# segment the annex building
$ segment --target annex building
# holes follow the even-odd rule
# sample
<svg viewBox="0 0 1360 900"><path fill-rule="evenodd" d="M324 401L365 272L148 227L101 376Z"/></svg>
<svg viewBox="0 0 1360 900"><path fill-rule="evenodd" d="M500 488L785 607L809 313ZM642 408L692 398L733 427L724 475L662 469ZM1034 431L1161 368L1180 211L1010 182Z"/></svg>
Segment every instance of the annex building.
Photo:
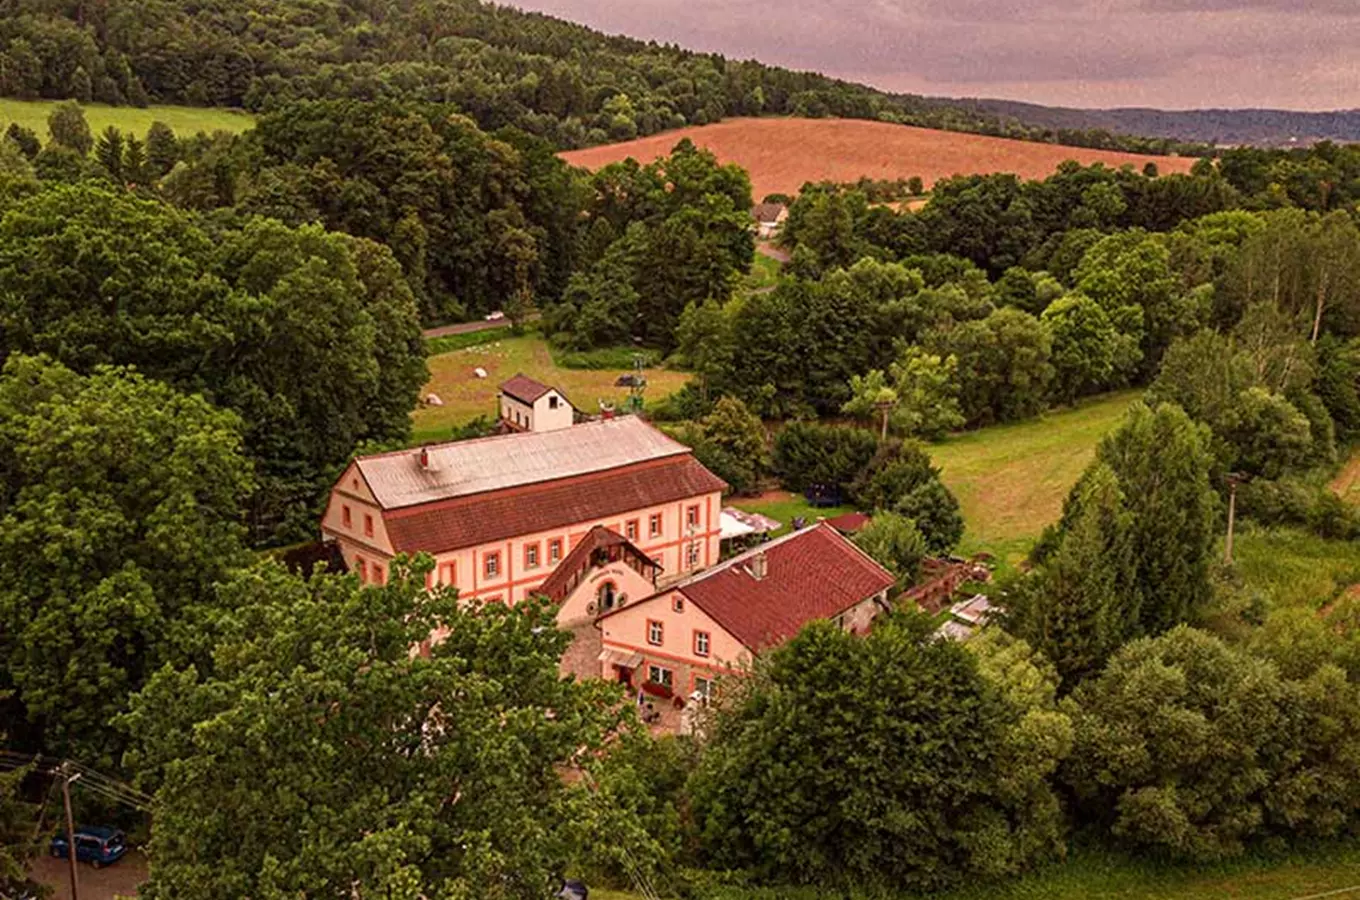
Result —
<svg viewBox="0 0 1360 900"><path fill-rule="evenodd" d="M888 610L895 577L825 521L776 539L659 589L648 596L601 613L598 624L602 634L601 677L641 687L646 693L661 697L709 696L717 677L739 673L759 653L787 640L812 621L825 619L852 633L867 633L877 615Z"/></svg>

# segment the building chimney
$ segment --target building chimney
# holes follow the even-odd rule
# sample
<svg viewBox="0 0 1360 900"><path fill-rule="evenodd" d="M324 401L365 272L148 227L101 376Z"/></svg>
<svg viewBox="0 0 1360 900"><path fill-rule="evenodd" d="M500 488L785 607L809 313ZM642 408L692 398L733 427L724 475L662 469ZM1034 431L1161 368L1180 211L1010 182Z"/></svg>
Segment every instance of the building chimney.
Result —
<svg viewBox="0 0 1360 900"><path fill-rule="evenodd" d="M429 457L428 450L425 446L420 449L419 458L420 466L424 469L428 470L429 466Z"/></svg>
<svg viewBox="0 0 1360 900"><path fill-rule="evenodd" d="M752 576L757 580L762 580L766 577L768 570L768 561L766 553L762 550L751 558L749 566L749 570Z"/></svg>

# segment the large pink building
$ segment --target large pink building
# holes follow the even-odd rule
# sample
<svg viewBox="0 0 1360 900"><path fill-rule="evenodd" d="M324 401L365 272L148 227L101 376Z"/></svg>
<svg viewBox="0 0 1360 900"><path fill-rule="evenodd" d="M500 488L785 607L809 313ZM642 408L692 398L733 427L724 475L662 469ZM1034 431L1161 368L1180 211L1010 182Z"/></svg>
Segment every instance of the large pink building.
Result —
<svg viewBox="0 0 1360 900"><path fill-rule="evenodd" d="M516 603L537 592L559 565L601 527L625 538L647 562L631 559L616 581L628 579L635 598L642 589L629 575L644 579L646 590L717 564L719 557L721 495L726 485L694 459L691 450L631 415L543 431L530 431L356 458L333 489L321 525L324 537L337 543L350 570L367 583L383 583L395 555L429 553L437 562L430 581L456 587L463 598ZM564 607L558 619L565 623L602 614L624 590L600 585L598 602L586 612L591 600Z"/></svg>

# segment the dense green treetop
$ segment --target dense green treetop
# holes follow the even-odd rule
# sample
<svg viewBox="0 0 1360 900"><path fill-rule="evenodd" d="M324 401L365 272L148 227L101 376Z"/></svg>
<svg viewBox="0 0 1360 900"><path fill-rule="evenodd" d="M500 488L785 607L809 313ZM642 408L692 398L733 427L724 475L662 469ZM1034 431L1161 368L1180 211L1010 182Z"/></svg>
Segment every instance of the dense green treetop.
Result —
<svg viewBox="0 0 1360 900"><path fill-rule="evenodd" d="M117 764L124 738L109 723L157 667L203 658L208 650L214 584L246 559L242 508L252 486L251 467L244 455L240 417L127 370L99 367L84 377L46 358L13 355L0 376L0 623L0 704L12 740L29 749L74 756L101 767Z"/></svg>
<svg viewBox="0 0 1360 900"><path fill-rule="evenodd" d="M625 842L632 834L596 803L586 781L563 779L561 766L592 766L628 712L614 684L560 679L557 664L571 637L555 628L551 609L532 600L513 607L463 603L445 589L423 590L428 561L413 574L398 564L386 586L362 588L354 576L320 575L306 582L269 563L241 572L220 589L225 608L210 667L163 667L136 698L122 724L135 742L127 763L156 797L157 815L150 851L158 862L144 893L153 898L324 895L359 892L383 896L535 900L547 896L580 842L598 828Z"/></svg>
<svg viewBox="0 0 1360 900"><path fill-rule="evenodd" d="M361 440L399 440L409 430L409 414L424 380L423 350L413 297L386 248L310 226L294 229L263 218L223 228L161 204L88 184L51 187L0 209L0 355L42 352L83 373L101 364L134 365L141 373L240 412L259 481L250 516L260 538L311 520L315 499Z"/></svg>

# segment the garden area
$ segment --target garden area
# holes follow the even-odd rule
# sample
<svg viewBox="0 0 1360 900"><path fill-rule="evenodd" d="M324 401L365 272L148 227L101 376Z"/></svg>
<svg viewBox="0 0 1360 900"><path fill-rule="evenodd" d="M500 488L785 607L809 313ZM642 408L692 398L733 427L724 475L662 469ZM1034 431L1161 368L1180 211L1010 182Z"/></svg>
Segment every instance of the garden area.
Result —
<svg viewBox="0 0 1360 900"><path fill-rule="evenodd" d="M600 400L620 404L629 397L629 388L616 386L615 381L628 367L600 369L569 368L555 359L546 341L537 335L506 336L502 331L454 336L474 345L431 356L427 361L431 377L421 395L436 394L444 405L418 407L413 414L412 443L424 443L448 439L452 429L483 415L495 416L498 385L519 372L560 389L577 408L591 415L598 412ZM647 379L646 400L654 403L680 388L690 376L686 373L651 367L643 371ZM476 375L478 367L487 373L484 379Z"/></svg>

